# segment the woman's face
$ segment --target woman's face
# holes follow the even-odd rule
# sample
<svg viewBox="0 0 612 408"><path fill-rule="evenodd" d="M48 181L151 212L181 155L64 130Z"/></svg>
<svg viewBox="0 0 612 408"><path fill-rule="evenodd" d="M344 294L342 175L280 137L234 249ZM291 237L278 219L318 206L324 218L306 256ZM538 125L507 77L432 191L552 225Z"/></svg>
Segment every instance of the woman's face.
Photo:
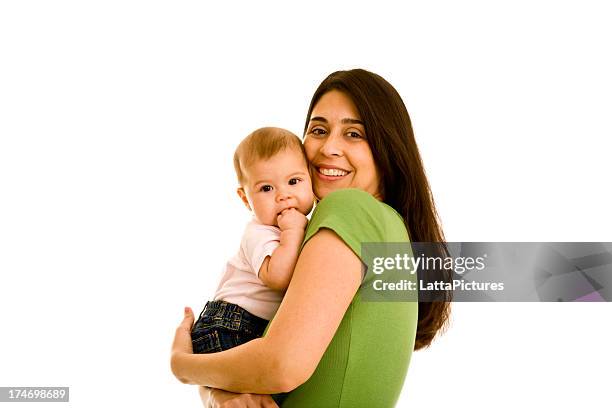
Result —
<svg viewBox="0 0 612 408"><path fill-rule="evenodd" d="M379 176L367 138L363 123L355 105L347 95L337 90L332 90L323 95L314 107L311 114L304 143L307 157L310 163L310 168L315 195L320 199L324 198L330 192L345 188L357 188L365 191L380 199Z"/></svg>

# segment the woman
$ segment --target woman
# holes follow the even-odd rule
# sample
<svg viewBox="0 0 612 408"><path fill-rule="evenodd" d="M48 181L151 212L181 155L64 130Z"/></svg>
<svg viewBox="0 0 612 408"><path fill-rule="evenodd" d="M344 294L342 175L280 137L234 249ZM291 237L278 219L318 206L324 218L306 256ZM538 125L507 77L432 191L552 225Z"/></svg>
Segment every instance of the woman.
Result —
<svg viewBox="0 0 612 408"><path fill-rule="evenodd" d="M194 316L189 309L177 331L172 354L172 370L181 381L241 393L266 394L290 392L282 402L282 407L392 407L399 397L412 351L428 346L448 318L450 294L445 294L443 302L427 303L401 302L363 302L360 295L363 288L371 283L372 274L362 274L361 242L443 242L443 236L413 134L408 113L397 91L381 77L366 70L336 71L323 81L313 96L307 116L304 145L310 165L314 191L320 201L311 218L292 280L279 309L264 337L221 353L198 355L191 354L190 331ZM275 406L267 395L233 395L224 391L215 391L211 396L202 388L203 399L210 397L219 401L243 402L249 406Z"/></svg>

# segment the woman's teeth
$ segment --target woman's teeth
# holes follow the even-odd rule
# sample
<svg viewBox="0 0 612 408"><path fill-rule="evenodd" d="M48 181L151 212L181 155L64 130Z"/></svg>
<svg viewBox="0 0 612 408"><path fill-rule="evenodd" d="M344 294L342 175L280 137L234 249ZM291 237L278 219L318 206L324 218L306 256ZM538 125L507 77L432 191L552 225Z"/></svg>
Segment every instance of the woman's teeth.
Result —
<svg viewBox="0 0 612 408"><path fill-rule="evenodd" d="M320 173L321 173L328 176L343 176L347 174L348 174L348 172L341 170L337 169L333 169L319 168Z"/></svg>

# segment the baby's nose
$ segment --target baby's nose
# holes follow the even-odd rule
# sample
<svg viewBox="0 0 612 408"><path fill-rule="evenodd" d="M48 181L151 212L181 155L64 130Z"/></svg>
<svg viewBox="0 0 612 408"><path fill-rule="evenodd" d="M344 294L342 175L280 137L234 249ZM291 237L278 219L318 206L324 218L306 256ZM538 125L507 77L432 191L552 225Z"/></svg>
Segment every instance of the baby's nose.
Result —
<svg viewBox="0 0 612 408"><path fill-rule="evenodd" d="M277 195L277 201L279 201L280 202L289 200L291 197L291 195L285 192L279 192Z"/></svg>

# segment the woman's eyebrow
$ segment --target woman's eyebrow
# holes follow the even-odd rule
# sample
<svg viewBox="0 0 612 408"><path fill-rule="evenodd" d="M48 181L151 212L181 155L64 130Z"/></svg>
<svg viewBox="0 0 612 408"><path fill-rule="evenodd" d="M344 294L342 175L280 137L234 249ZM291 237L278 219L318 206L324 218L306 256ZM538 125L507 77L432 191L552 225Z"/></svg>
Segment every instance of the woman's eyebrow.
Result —
<svg viewBox="0 0 612 408"><path fill-rule="evenodd" d="M359 124L363 125L363 123L361 120L349 118L345 118L341 120L341 123L346 124Z"/></svg>
<svg viewBox="0 0 612 408"><path fill-rule="evenodd" d="M364 124L361 120L350 118L345 118L341 120L342 125L343 124L357 124L364 125ZM328 121L326 118L317 116L318 117L312 117L309 122L316 121L322 122L324 123L328 123Z"/></svg>

